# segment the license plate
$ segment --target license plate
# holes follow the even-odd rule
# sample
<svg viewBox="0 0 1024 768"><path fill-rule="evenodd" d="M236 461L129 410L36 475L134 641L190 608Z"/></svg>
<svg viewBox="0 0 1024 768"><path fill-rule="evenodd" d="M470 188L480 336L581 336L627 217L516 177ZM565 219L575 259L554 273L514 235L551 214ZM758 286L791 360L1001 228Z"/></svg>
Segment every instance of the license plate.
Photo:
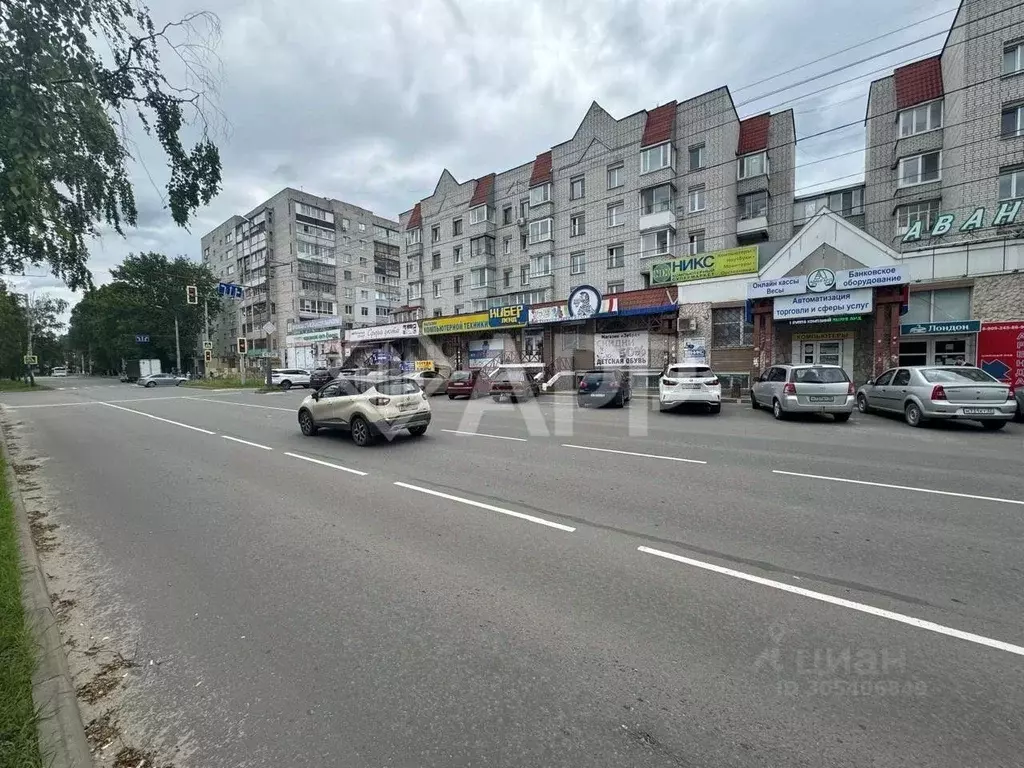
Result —
<svg viewBox="0 0 1024 768"><path fill-rule="evenodd" d="M413 410L416 406L416 402L407 402L403 403L400 403L398 407L400 411L406 411Z"/></svg>
<svg viewBox="0 0 1024 768"><path fill-rule="evenodd" d="M598 393L591 393L589 396L592 398L600 399L606 397L602 394Z"/></svg>
<svg viewBox="0 0 1024 768"><path fill-rule="evenodd" d="M680 384L677 388L684 390L698 390L701 386L698 384Z"/></svg>
<svg viewBox="0 0 1024 768"><path fill-rule="evenodd" d="M833 396L813 396L813 395L808 398L809 402L814 403L830 403L834 402Z"/></svg>
<svg viewBox="0 0 1024 768"><path fill-rule="evenodd" d="M986 408L977 408L965 407L962 412L966 415L991 415L995 413L994 409Z"/></svg>

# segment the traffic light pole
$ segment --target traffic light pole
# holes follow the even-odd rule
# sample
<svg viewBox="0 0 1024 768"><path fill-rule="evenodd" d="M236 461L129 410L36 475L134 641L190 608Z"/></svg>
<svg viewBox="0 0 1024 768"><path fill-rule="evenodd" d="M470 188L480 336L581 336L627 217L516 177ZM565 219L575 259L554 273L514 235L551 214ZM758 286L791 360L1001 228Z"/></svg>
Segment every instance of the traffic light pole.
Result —
<svg viewBox="0 0 1024 768"><path fill-rule="evenodd" d="M181 357L180 344L178 314L175 311L174 318L176 353L176 374L181 375Z"/></svg>

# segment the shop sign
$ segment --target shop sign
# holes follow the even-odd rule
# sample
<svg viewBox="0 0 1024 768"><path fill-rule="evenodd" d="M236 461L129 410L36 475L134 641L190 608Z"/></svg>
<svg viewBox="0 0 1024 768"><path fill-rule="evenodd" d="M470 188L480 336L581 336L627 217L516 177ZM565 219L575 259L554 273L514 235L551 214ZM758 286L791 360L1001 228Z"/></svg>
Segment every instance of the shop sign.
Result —
<svg viewBox="0 0 1024 768"><path fill-rule="evenodd" d="M862 316L858 315L848 315L846 316L836 316L824 318L815 318L799 320L792 320L791 323L795 325L808 324L817 324L821 323L834 324L842 323L857 322L862 320Z"/></svg>
<svg viewBox="0 0 1024 768"><path fill-rule="evenodd" d="M434 365L433 361L427 360L415 360L413 361L403 361L400 367L403 372L428 371L434 371Z"/></svg>
<svg viewBox="0 0 1024 768"><path fill-rule="evenodd" d="M980 367L994 377L1016 389L1024 388L1024 321L983 323L978 341Z"/></svg>
<svg viewBox="0 0 1024 768"><path fill-rule="evenodd" d="M977 320L968 321L900 324L900 336L954 334L977 333L981 328L981 322Z"/></svg>
<svg viewBox="0 0 1024 768"><path fill-rule="evenodd" d="M480 340L471 340L468 345L468 364L470 369L482 368L493 359L498 356L503 349L503 342L498 342L494 350L491 349L491 341L486 339Z"/></svg>
<svg viewBox="0 0 1024 768"><path fill-rule="evenodd" d="M286 345L293 345L297 343L302 343L306 344L332 340L340 340L341 336L340 328L326 331L290 335L286 337Z"/></svg>
<svg viewBox="0 0 1024 768"><path fill-rule="evenodd" d="M527 306L522 305L515 305L490 309L488 313L489 317L489 325L496 328L505 327L521 327L527 324L529 315Z"/></svg>
<svg viewBox="0 0 1024 768"><path fill-rule="evenodd" d="M655 263L651 265L651 285L673 284L705 279L718 278L747 274L756 274L758 267L758 247L753 245L744 247L690 256L686 258Z"/></svg>
<svg viewBox="0 0 1024 768"><path fill-rule="evenodd" d="M407 322L352 329L345 332L345 341L350 342L361 342L385 340L397 338L414 338L419 336L419 326L417 322Z"/></svg>
<svg viewBox="0 0 1024 768"><path fill-rule="evenodd" d="M762 298L820 292L832 290L843 291L880 286L905 284L910 281L903 266L882 266L835 271L825 268L815 270L809 275L793 276L754 282L747 286L747 298Z"/></svg>
<svg viewBox="0 0 1024 768"><path fill-rule="evenodd" d="M589 319L600 312L602 303L600 292L594 287L587 285L581 285L573 289L568 298L568 311L570 318L578 320Z"/></svg>
<svg viewBox="0 0 1024 768"><path fill-rule="evenodd" d="M594 341L595 367L634 367L647 368L649 363L649 336L647 331L626 331L628 332L595 334Z"/></svg>
<svg viewBox="0 0 1024 768"><path fill-rule="evenodd" d="M930 231L926 230L924 226L925 221L917 221L910 226L902 239L903 243L918 241L926 234L933 238L943 236L952 231L956 220L956 215L947 213L937 216ZM1001 203L989 226L993 228L1009 225L1014 223L1020 211L1022 202L1018 201ZM988 214L987 209L983 207L977 207L963 222L955 231L962 233L966 233L985 228L985 220Z"/></svg>
<svg viewBox="0 0 1024 768"><path fill-rule="evenodd" d="M537 308L531 308L528 313L529 320L529 324L544 324L569 320L566 304L557 305Z"/></svg>
<svg viewBox="0 0 1024 768"><path fill-rule="evenodd" d="M688 337L683 339L681 346L681 362L685 364L690 364L707 365L707 345L705 337Z"/></svg>
<svg viewBox="0 0 1024 768"><path fill-rule="evenodd" d="M870 313L873 308L873 291L867 287L850 291L834 291L823 293L778 297L774 299L774 320L786 320L804 318L822 318L843 315Z"/></svg>
<svg viewBox="0 0 1024 768"><path fill-rule="evenodd" d="M310 331L343 327L344 321L342 317L338 316L332 316L303 322L294 324L289 330L294 334L298 334Z"/></svg>
<svg viewBox="0 0 1024 768"><path fill-rule="evenodd" d="M489 313L486 311L474 313L449 317L435 318L421 321L421 332L425 335L435 335L451 333L460 333L491 329Z"/></svg>

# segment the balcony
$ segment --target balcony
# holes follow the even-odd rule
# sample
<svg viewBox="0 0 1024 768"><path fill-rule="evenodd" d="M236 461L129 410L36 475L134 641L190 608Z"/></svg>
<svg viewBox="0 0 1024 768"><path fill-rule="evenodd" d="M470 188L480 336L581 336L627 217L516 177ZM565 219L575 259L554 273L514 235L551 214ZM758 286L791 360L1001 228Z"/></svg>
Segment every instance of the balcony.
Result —
<svg viewBox="0 0 1024 768"><path fill-rule="evenodd" d="M315 263L330 266L336 266L337 264L336 256L320 256L307 253L298 253L297 258L300 262Z"/></svg>
<svg viewBox="0 0 1024 768"><path fill-rule="evenodd" d="M405 254L407 257L422 256L423 250L423 246L422 241L414 243L407 243L405 246Z"/></svg>
<svg viewBox="0 0 1024 768"><path fill-rule="evenodd" d="M767 215L761 215L748 218L738 218L736 231L737 237L767 236L768 232L768 219Z"/></svg>
<svg viewBox="0 0 1024 768"><path fill-rule="evenodd" d="M538 290L553 289L555 277L553 272L548 272L547 274L539 275L535 275L531 274L529 280L529 287L531 291Z"/></svg>
<svg viewBox="0 0 1024 768"><path fill-rule="evenodd" d="M674 201L663 201L653 205L646 205L641 208L639 219L639 227L640 231L669 228L675 230L676 224Z"/></svg>
<svg viewBox="0 0 1024 768"><path fill-rule="evenodd" d="M533 243L528 242L527 247L527 251L531 256L542 255L549 253L553 253L555 246L553 238L551 239L543 240Z"/></svg>
<svg viewBox="0 0 1024 768"><path fill-rule="evenodd" d="M300 290L298 294L300 298L313 299L317 299L333 301L337 301L337 296L335 293L331 292L312 290Z"/></svg>

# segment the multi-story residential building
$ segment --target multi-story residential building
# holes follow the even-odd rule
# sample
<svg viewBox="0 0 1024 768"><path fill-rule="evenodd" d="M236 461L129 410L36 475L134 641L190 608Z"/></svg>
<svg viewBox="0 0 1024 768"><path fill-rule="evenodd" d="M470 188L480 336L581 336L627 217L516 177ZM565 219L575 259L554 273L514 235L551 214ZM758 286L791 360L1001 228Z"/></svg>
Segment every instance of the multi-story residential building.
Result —
<svg viewBox="0 0 1024 768"><path fill-rule="evenodd" d="M845 218L853 224L861 228L865 228L864 190L866 186L860 184L799 196L794 199L792 218L793 233L798 232L823 207Z"/></svg>
<svg viewBox="0 0 1024 768"><path fill-rule="evenodd" d="M287 188L245 214L232 217L201 238L203 260L222 281L243 285L246 296L240 301L225 298L213 334L215 357L224 360L232 358L237 337L245 337L253 356L269 352L288 365L308 365L340 354L340 336L345 329L386 322L399 299L399 266L398 223L346 202Z"/></svg>

